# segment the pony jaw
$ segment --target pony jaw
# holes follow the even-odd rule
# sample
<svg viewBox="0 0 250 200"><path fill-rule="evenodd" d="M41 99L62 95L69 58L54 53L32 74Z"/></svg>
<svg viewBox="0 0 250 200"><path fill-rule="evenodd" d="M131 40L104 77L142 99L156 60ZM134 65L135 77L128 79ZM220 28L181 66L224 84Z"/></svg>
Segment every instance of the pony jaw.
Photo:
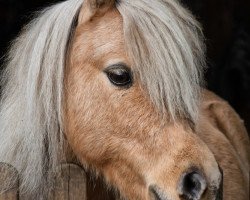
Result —
<svg viewBox="0 0 250 200"><path fill-rule="evenodd" d="M6 71L6 76L10 80L5 86L0 118L1 138L5 138L9 142L0 141L1 150L0 153L1 161L8 162L18 169L22 178L21 187L21 193L28 192L31 197L32 194L43 195L46 190L46 180L52 177L43 177L46 173L47 169L55 169L59 162L62 155L63 128L67 120L66 115L63 121L63 106L64 100L63 96L64 88L64 76L68 69L64 71L65 63L71 62L67 60L68 54L68 43L71 42L70 37L71 33L74 29L74 23L82 4L82 0L69 0L45 10L40 17L35 20L27 27L25 31L15 43L10 53L8 67ZM179 92L178 88L168 90L163 86L168 82L170 86L172 82L164 75L168 74L162 68L158 72L152 71L155 77L159 82L161 87L159 91L149 84L153 81L153 79L145 81L143 88L148 91L152 101L165 111L167 107L173 118L178 112L178 108L181 108L180 113L190 117L192 121L195 121L197 97L199 92L199 87L196 87L199 78L200 64L203 59L200 41L197 38L189 43L193 42L196 52L193 52L191 47L187 49L189 57L186 59L191 63L188 67L190 70L180 73L184 84L184 94ZM187 13L186 19L181 15L177 16L183 9L173 1L163 1L159 0L153 10L144 5L149 0L142 0L136 2L145 15L149 10L152 16L158 15L157 10L162 6L167 8L176 21L189 21L181 25L190 24L190 27L183 27L186 32L181 39L193 38L199 34L197 22ZM160 182L160 177L156 178L150 177L151 181L146 181L148 177L147 174L152 173L155 162L152 165L148 170L141 174L135 173L137 180L139 191L139 198L147 199L149 185ZM133 16L136 12L133 6L134 2L128 0L116 5L123 17L119 22L124 21L125 25L133 25L133 20L129 22L129 15L125 13L131 9ZM124 31L128 37L126 40L128 49L131 45L130 37L136 34L136 29L129 33L129 26L124 27ZM124 194L132 195L131 199L135 198L137 194L127 190L125 186L120 188ZM84 158L79 158L86 156L86 152L75 151L78 158L84 162ZM150 70L143 73L138 73L142 80L145 77L150 77L151 71ZM166 99L161 97L169 97L176 91L180 98L173 95L174 101L165 101ZM170 60L169 65L174 66L181 60L178 59ZM187 92L189 88L195 94L195 98ZM176 86L177 73L172 71ZM81 133L77 135L78 141L85 136ZM137 63L135 66L138 72L142 70ZM198 75L189 79L186 78L191 74ZM97 154L101 156L102 151L101 147ZM107 178L111 178L105 171L104 174ZM162 31L166 31L166 23L163 23L165 27ZM80 148L79 143L75 143L76 147ZM90 165L93 160L86 160ZM86 146L90 149L93 150L93 146ZM147 118L147 116L141 114L142 118ZM13 137L17 142L13 145ZM77 95L84 91L78 90ZM163 72L164 76L157 76ZM144 93L144 98L149 96ZM81 58L84 54L78 54ZM146 104L146 112L149 106ZM26 112L26 108L29 108L29 112ZM175 45L170 45L173 49ZM197 57L201 60L193 59ZM143 163L139 163L143 168ZM102 99L101 103L106 101ZM162 18L159 14L158 18ZM194 33L193 37L190 33ZM70 134L66 130L66 134ZM121 170L118 174L122 174ZM131 62L136 59L131 59ZM44 143L46 140L46 147Z"/></svg>
<svg viewBox="0 0 250 200"><path fill-rule="evenodd" d="M128 37L124 39L124 36L133 38L139 27L125 35L124 34L130 27L124 27L122 23L133 26L133 20L129 22L129 16L125 16L126 3L119 4L118 9L123 15L118 12L116 8L110 9L107 13L97 16L90 21L83 21L78 24L74 37L69 60L68 72L65 78L66 92L66 101L65 114L68 118L66 122L66 136L69 143L79 160L83 163L88 163L103 175L111 185L117 186L122 195L129 199L135 199L142 200L150 198L150 187L156 185L163 197L168 196L174 199L179 199L178 186L179 180L186 171L193 166L204 171L207 176L211 176L211 171L218 171L218 167L214 158L206 147L204 151L198 149L203 149L201 142L190 129L188 122L182 119L186 117L191 121L195 122L196 109L198 109L198 99L200 89L197 85L199 70L195 64L194 57L190 58L191 66L181 66L191 68L189 72L193 71L195 75L189 81L184 78L190 76L181 71L181 82L186 83L192 90L193 96L185 95L186 100L180 98L184 96L179 93L179 97L172 102L165 99L172 97L169 91L180 91L176 89L167 90L171 84L166 76L169 63L164 58L147 62L147 66L139 66L134 57L128 54L138 51L130 48L132 44ZM136 74L135 84L128 90L118 90L110 84L106 76L102 74L106 63L119 58L129 65ZM212 170L206 168L203 159L207 159ZM166 115L168 112L170 120L166 122L161 117ZM178 72L171 72L176 81ZM202 186L201 196L205 187L204 181L201 181ZM158 68L161 61L166 69ZM146 68L151 68L142 73L138 73ZM207 182L212 186L213 178ZM157 83L164 88L156 88ZM147 48L140 49L144 54ZM139 37L141 45L145 42ZM172 64L179 60L171 60ZM142 57L138 62L143 63ZM181 83L174 83L176 87ZM106 48L108 44L112 49ZM80 16L84 19L84 13ZM190 104L184 102L189 100ZM217 179L219 174L215 173ZM164 51L161 45L160 50ZM186 27L188 31L192 29ZM88 84L83 86L83 82ZM176 166L176 162L181 166ZM147 79L146 83L142 80ZM77 116L76 113L82 113Z"/></svg>
<svg viewBox="0 0 250 200"><path fill-rule="evenodd" d="M123 149L123 151L117 154L105 155L111 159L96 163L90 166L100 174L103 175L107 183L115 188L124 199L154 200L158 194L161 200L177 200L184 193L179 185L183 176L194 172L200 174L203 178L200 182L202 185L197 195L197 199L213 199L218 190L221 179L221 175L219 171L218 166L211 152L206 148L202 142L197 143L196 138L192 138L192 135L188 136L188 145L186 142L180 146L180 141L187 139L186 134L193 134L192 132L186 133L181 126L177 128L175 127L167 131L175 135L179 135L176 139L169 144L165 141L168 141L167 137L159 139L166 143L164 144L159 144L151 149L142 149L138 147L143 145L131 144L135 149L128 148L127 150L122 143L117 144L117 148ZM79 152L76 154L82 163L89 163L96 162L91 160L85 161L84 159L84 155L81 156ZM176 151L169 154L167 146L171 149L175 148ZM193 146L191 147L197 150L190 150L188 146ZM156 153L150 155L148 154L154 150ZM102 158L95 158L95 160L102 160Z"/></svg>

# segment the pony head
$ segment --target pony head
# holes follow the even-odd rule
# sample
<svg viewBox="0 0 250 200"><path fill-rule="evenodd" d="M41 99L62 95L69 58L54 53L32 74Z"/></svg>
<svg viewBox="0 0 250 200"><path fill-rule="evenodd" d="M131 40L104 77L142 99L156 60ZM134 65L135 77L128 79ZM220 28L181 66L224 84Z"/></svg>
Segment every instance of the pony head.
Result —
<svg viewBox="0 0 250 200"><path fill-rule="evenodd" d="M194 132L198 116L200 85L204 63L202 35L199 25L188 11L176 1L170 0L122 0L118 1L110 0L68 0L47 9L25 29L14 44L9 54L8 63L4 75L4 87L0 115L0 160L13 165L19 171L21 178L21 192L41 196L52 178L47 172L55 168L65 155L65 142L69 145L77 159L84 166L95 170L98 174L102 174L108 183L117 188L121 195L128 199L214 199L220 183L221 177L217 163L212 153Z"/></svg>

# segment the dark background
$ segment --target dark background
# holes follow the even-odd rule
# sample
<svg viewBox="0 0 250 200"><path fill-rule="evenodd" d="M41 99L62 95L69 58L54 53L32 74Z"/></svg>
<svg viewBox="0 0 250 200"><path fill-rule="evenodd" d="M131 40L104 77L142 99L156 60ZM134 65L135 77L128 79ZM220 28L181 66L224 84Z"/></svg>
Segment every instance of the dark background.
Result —
<svg viewBox="0 0 250 200"><path fill-rule="evenodd" d="M228 101L236 110L245 121L246 126L250 131L250 0L181 0L195 15L202 24L204 29L208 49L207 54L207 62L209 67L206 72L206 77L207 87ZM23 25L29 21L32 17L32 13L58 1L54 0L0 0L0 57L2 58L7 49L11 40L15 38ZM1 59L0 63L2 67L3 59Z"/></svg>

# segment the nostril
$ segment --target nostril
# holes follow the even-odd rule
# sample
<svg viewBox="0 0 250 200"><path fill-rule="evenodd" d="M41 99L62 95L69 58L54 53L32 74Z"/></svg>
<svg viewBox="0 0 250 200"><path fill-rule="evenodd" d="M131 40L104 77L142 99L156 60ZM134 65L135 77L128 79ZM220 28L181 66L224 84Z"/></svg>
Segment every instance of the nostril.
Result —
<svg viewBox="0 0 250 200"><path fill-rule="evenodd" d="M193 172L185 174L182 178L179 185L179 194L182 199L189 200L199 200L206 189L207 186L205 178L199 173L196 171Z"/></svg>

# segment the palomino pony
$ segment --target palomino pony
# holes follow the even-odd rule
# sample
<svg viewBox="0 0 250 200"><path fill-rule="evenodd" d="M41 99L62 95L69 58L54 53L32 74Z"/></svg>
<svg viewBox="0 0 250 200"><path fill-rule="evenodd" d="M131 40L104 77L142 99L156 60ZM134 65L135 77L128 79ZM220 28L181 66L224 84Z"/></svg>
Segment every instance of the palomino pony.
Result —
<svg viewBox="0 0 250 200"><path fill-rule="evenodd" d="M106 182L114 187L124 199L147 200L195 200L204 199L209 200L222 199L222 182L224 200L247 200L249 193L249 140L242 122L239 117L228 104L208 91L201 89L201 84L204 61L203 37L199 25L189 12L175 0L67 0L46 9L24 29L22 33L14 42L7 58L7 67L3 74L3 88L0 115L0 161L11 164L18 170L20 177L20 193L28 199L46 199L46 192L53 182L53 176L47 171L53 171L60 162L79 162L83 167L91 169L105 178Z"/></svg>

